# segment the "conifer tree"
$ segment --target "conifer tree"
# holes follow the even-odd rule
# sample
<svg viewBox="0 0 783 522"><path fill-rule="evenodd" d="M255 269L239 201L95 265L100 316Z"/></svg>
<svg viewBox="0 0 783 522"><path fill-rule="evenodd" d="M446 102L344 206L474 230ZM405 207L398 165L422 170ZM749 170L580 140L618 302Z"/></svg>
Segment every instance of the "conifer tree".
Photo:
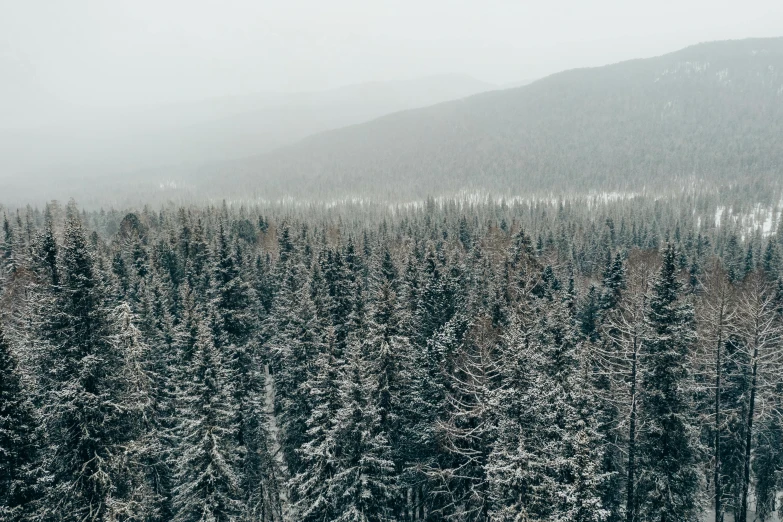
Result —
<svg viewBox="0 0 783 522"><path fill-rule="evenodd" d="M258 351L254 351L249 358L245 377L246 387L242 407L243 417L241 447L243 458L241 466L241 485L243 493L243 519L249 521L270 522L282 519L281 483L283 479L277 462L272 455L273 439L269 432L268 410L266 406L266 394L267 390L264 367Z"/></svg>
<svg viewBox="0 0 783 522"><path fill-rule="evenodd" d="M292 476L301 471L299 456L296 451L305 441L306 424L310 414L311 404L305 386L311 377L312 365L323 344L323 337L312 296L312 287L309 273L303 265L292 261L287 267L272 309L267 319L266 328L270 336L266 344L269 355L270 365L274 372L275 412L279 417L283 451L288 472Z"/></svg>
<svg viewBox="0 0 783 522"><path fill-rule="evenodd" d="M725 512L733 512L735 519L740 518L744 465L744 453L746 438L746 424L748 409L748 399L751 383L751 370L749 354L743 338L733 331L727 339L722 360L720 410L720 430L715 436L719 436L719 452L718 459L720 474L720 485Z"/></svg>
<svg viewBox="0 0 783 522"><path fill-rule="evenodd" d="M144 521L169 519L172 513L169 502L170 488L170 471L167 464L162 425L157 415L155 396L155 380L150 363L149 347L144 342L140 331L135 324L136 319L128 304L122 304L113 311L112 318L116 326L113 342L123 358L121 378L122 387L123 429L126 440L122 446L122 450L115 453L112 465L116 478L106 519L113 520Z"/></svg>
<svg viewBox="0 0 783 522"><path fill-rule="evenodd" d="M241 478L243 491L245 495L245 519L259 516L275 518L280 512L275 464L270 454L270 441L266 426L265 395L266 391L264 371L259 347L256 339L258 332L258 311L260 307L253 288L243 268L243 257L238 242L229 238L227 218L225 214L219 222L214 272L212 279L212 305L218 317L216 344L224 353L231 376L236 409L237 443L244 455Z"/></svg>
<svg viewBox="0 0 783 522"><path fill-rule="evenodd" d="M692 396L692 380L687 362L696 340L692 306L681 297L682 285L678 278L675 248L669 244L663 254L663 263L651 293L647 317L649 332L643 356L640 401L640 427L638 454L638 502L640 516L645 520L665 522L698 520L699 507L698 503L700 450L694 418Z"/></svg>
<svg viewBox="0 0 783 522"><path fill-rule="evenodd" d="M45 212L43 231L37 236L36 244L34 248L34 267L44 272L43 277L44 283L50 285L54 288L59 287L60 281L57 264L58 254L58 247L54 227L54 210L52 205L47 205Z"/></svg>
<svg viewBox="0 0 783 522"><path fill-rule="evenodd" d="M601 294L601 309L605 311L613 309L617 304L626 285L626 281L625 266L620 253L617 253L611 263L608 263L603 275L603 290Z"/></svg>
<svg viewBox="0 0 783 522"><path fill-rule="evenodd" d="M414 376L412 346L409 338L404 334L403 317L404 305L399 302L395 289L397 285L397 271L386 249L379 267L379 272L373 280L364 345L362 350L369 362L375 388L371 390L370 400L378 411L380 422L377 429L386 436L391 448L391 457L394 463L395 474L402 479L411 479L406 472L407 464L416 457L411 452L411 440L409 407L413 402L412 391ZM402 498L398 495L394 503L395 514L402 512Z"/></svg>
<svg viewBox="0 0 783 522"><path fill-rule="evenodd" d="M537 344L531 342L531 326L526 317L515 313L502 339L499 372L499 385L492 404L498 409L497 434L489 455L487 464L489 515L492 520L506 521L533 519L537 510L537 489L540 483L538 474L541 470L532 452L532 435L535 431L535 413L525 405L533 403L534 382L536 377L534 367L537 355Z"/></svg>
<svg viewBox="0 0 783 522"><path fill-rule="evenodd" d="M180 438L182 446L176 461L176 486L174 490L174 505L176 514L173 520L177 522L222 521L236 520L242 510L241 476L239 472L241 461L236 442L237 428L234 424L236 410L230 380L230 375L220 354L215 347L211 330L206 324L200 323L198 331L198 339L189 371L190 380L180 403Z"/></svg>
<svg viewBox="0 0 783 522"><path fill-rule="evenodd" d="M769 278L773 280L779 276L783 267L783 260L781 260L781 255L778 243L775 237L771 237L768 242L762 259L762 266L764 271Z"/></svg>
<svg viewBox="0 0 783 522"><path fill-rule="evenodd" d="M393 504L396 493L396 482L390 446L386 434L377 429L380 417L370 398L372 388L366 362L362 360L360 344L352 341L349 345L348 358L340 382L340 409L336 412L334 435L336 442L337 471L329 482L329 497L334 499L336 511L335 522L381 522L393 519Z"/></svg>
<svg viewBox="0 0 783 522"><path fill-rule="evenodd" d="M337 357L338 351L336 337L333 328L328 328L325 348L318 356L315 362L314 376L308 384L310 399L313 405L311 414L307 421L306 441L297 449L302 463L302 471L292 477L289 485L295 502L294 506L297 518L305 522L310 521L333 520L336 516L336 500L330 490L330 482L338 470L336 428L336 414L342 405L339 390L343 361Z"/></svg>
<svg viewBox="0 0 783 522"><path fill-rule="evenodd" d="M36 507L35 502L39 497L42 490L41 473L41 454L40 447L42 440L37 417L29 396L29 391L23 383L23 377L15 355L0 323L0 520L31 520Z"/></svg>
<svg viewBox="0 0 783 522"><path fill-rule="evenodd" d="M539 417L535 442L545 449L537 457L553 462L552 468L544 474L543 492L552 502L544 513L556 519L595 522L605 520L608 514L601 501L602 486L609 476L601 469L600 460L597 406L585 363L579 349L573 318L569 310L569 304L559 293L554 295L552 300L544 305L538 342L543 356L538 361L538 378L534 395Z"/></svg>
<svg viewBox="0 0 783 522"><path fill-rule="evenodd" d="M88 520L100 520L108 514L116 479L111 466L117 452L128 436L123 430L125 413L116 406L122 403L122 354L111 340L112 326L105 300L103 286L76 207L71 203L66 217L62 255L62 267L58 269L62 282L57 292L53 308L41 321L40 327L49 350L45 375L47 399L44 409L44 419L48 435L47 462L54 485L46 491L44 518L58 520L65 516Z"/></svg>

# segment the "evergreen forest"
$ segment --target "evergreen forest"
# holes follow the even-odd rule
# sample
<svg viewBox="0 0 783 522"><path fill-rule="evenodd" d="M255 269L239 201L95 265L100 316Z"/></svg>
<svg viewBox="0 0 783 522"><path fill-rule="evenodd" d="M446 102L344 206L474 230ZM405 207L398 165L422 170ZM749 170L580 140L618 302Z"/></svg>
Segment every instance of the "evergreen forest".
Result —
<svg viewBox="0 0 783 522"><path fill-rule="evenodd" d="M656 197L639 195L500 200L431 198L416 204L214 204L85 210L73 202L0 210L0 521L347 522L416 521L743 522L780 520L783 511L783 209L774 192L748 187Z"/></svg>

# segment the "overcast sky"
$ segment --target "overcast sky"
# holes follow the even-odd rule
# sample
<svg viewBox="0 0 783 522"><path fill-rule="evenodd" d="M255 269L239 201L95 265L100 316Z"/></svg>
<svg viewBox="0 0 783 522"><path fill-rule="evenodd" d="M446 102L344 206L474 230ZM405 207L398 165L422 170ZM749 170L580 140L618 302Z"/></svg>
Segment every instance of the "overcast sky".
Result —
<svg viewBox="0 0 783 522"><path fill-rule="evenodd" d="M403 79L442 73L464 73L494 84L506 84L574 67L600 65L631 58L662 54L700 41L783 35L783 3L779 0L659 0L642 2L623 0L500 1L496 0L75 0L0 0L0 106L19 108L32 101L40 107L61 102L78 105L115 106L163 103L263 91L316 90L365 81Z"/></svg>

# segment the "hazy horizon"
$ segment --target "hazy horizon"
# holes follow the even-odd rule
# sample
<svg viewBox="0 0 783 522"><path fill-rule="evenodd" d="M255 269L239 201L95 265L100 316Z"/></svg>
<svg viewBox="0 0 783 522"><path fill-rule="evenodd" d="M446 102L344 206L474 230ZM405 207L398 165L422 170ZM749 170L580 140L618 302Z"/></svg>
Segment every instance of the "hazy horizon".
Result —
<svg viewBox="0 0 783 522"><path fill-rule="evenodd" d="M4 15L0 21L0 179L5 195L66 191L74 195L94 188L94 180L139 184L174 178L190 183L203 165L202 176L229 168L220 162L256 157L320 133L371 121L398 111L421 108L487 91L521 85L562 71L664 55L702 42L779 36L783 6L769 0L755 0L744 5L717 5L701 0L637 6L610 0L584 4L572 0L553 7L493 0L482 5L436 0L420 5L412 1L359 3L353 0L340 0L323 5L307 0L277 4L236 0L226 3L141 0L133 3L75 0L66 4L39 0L23 3L1 0Z"/></svg>
<svg viewBox="0 0 783 522"><path fill-rule="evenodd" d="M144 0L125 4L83 0L60 4L41 0L22 3L5 1L0 27L0 113L7 125L35 120L46 121L59 106L80 110L149 106L262 93L312 92L368 82L395 81L445 74L468 75L483 82L504 86L573 68L599 66L628 59L655 56L705 41L781 35L778 21L783 18L783 4L767 0L758 0L738 5L708 3L702 0L686 2L660 2L644 7L608 0L590 3L568 2L556 8L496 1L476 7L467 2L374 2L370 4L344 0L323 5L307 0L299 0L282 5L241 0L227 3Z"/></svg>

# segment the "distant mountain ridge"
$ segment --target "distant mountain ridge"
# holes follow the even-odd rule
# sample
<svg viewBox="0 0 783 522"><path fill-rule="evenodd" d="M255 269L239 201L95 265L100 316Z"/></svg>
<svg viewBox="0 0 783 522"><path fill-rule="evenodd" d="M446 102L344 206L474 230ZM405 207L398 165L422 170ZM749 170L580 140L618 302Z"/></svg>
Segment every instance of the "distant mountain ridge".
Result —
<svg viewBox="0 0 783 522"><path fill-rule="evenodd" d="M503 194L605 190L648 190L688 184L722 184L746 182L780 182L783 172L783 37L704 43L658 57L628 61L602 67L565 71L517 88L488 92L420 109L402 111L365 123L322 133L276 151L217 167L227 192L247 198L276 198L290 195L317 198L361 196L398 199L480 190ZM201 171L204 192L215 182L214 172Z"/></svg>
<svg viewBox="0 0 783 522"><path fill-rule="evenodd" d="M52 116L51 123L32 122L26 127L0 121L0 180L8 192L23 198L49 188L46 197L64 197L63 193L84 199L83 194L97 183L108 188L144 171L184 173L180 176L188 180L197 165L212 162L218 163L270 151L296 142L312 134L363 122L397 111L426 106L494 89L493 85L462 74L445 74L407 80L363 83L320 91L285 93L264 93L175 104L137 107L130 109L80 110L71 107L63 116ZM87 186L80 184L85 176L95 181Z"/></svg>

